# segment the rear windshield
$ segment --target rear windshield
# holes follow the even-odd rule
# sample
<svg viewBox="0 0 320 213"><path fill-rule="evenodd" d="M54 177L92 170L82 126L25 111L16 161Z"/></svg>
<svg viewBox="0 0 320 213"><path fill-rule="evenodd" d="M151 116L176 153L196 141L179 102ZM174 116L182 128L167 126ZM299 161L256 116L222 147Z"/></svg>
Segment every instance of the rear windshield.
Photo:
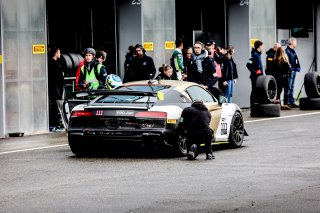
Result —
<svg viewBox="0 0 320 213"><path fill-rule="evenodd" d="M120 95L109 94L111 95L106 95L97 100L96 103L154 103L158 101L157 97L152 96L138 95L126 95L118 94ZM118 88L118 90L127 91L132 91L153 92L157 92L161 91L161 92L165 93L169 90L170 86L157 85L153 86L143 85L135 85L133 86L122 87Z"/></svg>

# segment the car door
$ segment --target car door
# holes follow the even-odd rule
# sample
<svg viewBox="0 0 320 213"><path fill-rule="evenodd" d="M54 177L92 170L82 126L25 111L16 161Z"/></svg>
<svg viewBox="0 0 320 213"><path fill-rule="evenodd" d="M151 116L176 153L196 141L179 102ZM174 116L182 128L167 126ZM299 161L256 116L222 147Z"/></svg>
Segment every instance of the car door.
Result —
<svg viewBox="0 0 320 213"><path fill-rule="evenodd" d="M196 85L194 85L187 88L186 87L185 93L188 94L188 95L192 101L197 100L202 100L203 102L207 107L211 114L212 118L211 117L210 127L216 132L217 129L220 121L222 108L219 104L218 102L208 91L201 87Z"/></svg>

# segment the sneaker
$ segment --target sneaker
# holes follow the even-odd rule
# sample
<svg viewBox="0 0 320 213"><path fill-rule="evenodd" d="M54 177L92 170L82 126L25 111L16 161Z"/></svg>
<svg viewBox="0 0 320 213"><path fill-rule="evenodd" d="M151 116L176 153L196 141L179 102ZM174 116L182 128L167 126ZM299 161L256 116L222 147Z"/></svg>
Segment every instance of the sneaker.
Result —
<svg viewBox="0 0 320 213"><path fill-rule="evenodd" d="M197 151L197 145L196 144L192 144L189 151L187 155L187 159L190 160L194 160L196 158L197 154L196 155Z"/></svg>
<svg viewBox="0 0 320 213"><path fill-rule="evenodd" d="M291 107L288 105L283 105L282 107L281 105L281 110L291 110Z"/></svg>
<svg viewBox="0 0 320 213"><path fill-rule="evenodd" d="M290 104L289 106L292 108L298 108L300 107L296 104Z"/></svg>
<svg viewBox="0 0 320 213"><path fill-rule="evenodd" d="M214 157L213 153L207 153L206 155L206 159L209 160L215 159L215 155Z"/></svg>

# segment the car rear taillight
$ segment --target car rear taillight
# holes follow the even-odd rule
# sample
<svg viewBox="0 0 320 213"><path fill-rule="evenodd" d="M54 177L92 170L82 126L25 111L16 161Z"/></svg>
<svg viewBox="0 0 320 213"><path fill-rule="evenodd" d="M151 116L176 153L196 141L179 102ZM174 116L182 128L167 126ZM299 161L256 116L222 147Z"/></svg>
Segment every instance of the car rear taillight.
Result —
<svg viewBox="0 0 320 213"><path fill-rule="evenodd" d="M163 112L151 111L145 111L141 112L137 112L135 115L136 118L167 118L167 112Z"/></svg>
<svg viewBox="0 0 320 213"><path fill-rule="evenodd" d="M76 117L82 117L89 116L93 116L92 112L90 111L73 111L71 115L71 116Z"/></svg>

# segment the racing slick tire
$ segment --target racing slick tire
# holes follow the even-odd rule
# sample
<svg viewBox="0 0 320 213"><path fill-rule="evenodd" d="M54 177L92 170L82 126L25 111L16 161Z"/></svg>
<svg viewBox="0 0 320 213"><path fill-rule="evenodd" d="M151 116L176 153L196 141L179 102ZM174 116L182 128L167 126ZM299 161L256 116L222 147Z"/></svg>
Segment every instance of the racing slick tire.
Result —
<svg viewBox="0 0 320 213"><path fill-rule="evenodd" d="M277 86L276 81L274 77L270 75L262 75L257 78L256 83L257 99L257 103L265 104L272 103L276 100L277 90Z"/></svg>
<svg viewBox="0 0 320 213"><path fill-rule="evenodd" d="M242 115L239 111L236 111L232 118L230 126L229 140L229 144L234 148L241 147L244 139L245 131L244 127L244 123Z"/></svg>
<svg viewBox="0 0 320 213"><path fill-rule="evenodd" d="M256 103L251 106L251 117L280 117L281 107L281 105L279 104L258 104Z"/></svg>
<svg viewBox="0 0 320 213"><path fill-rule="evenodd" d="M174 150L177 155L182 157L187 155L187 150L186 137L181 135L178 135L178 138L176 144L174 146Z"/></svg>
<svg viewBox="0 0 320 213"><path fill-rule="evenodd" d="M300 110L320 110L320 98L310 98L304 97L306 98L300 98L299 101L299 106Z"/></svg>
<svg viewBox="0 0 320 213"><path fill-rule="evenodd" d="M304 83L305 91L307 95L308 98L320 98L320 74L317 72L313 72L309 73L306 73L304 77Z"/></svg>

